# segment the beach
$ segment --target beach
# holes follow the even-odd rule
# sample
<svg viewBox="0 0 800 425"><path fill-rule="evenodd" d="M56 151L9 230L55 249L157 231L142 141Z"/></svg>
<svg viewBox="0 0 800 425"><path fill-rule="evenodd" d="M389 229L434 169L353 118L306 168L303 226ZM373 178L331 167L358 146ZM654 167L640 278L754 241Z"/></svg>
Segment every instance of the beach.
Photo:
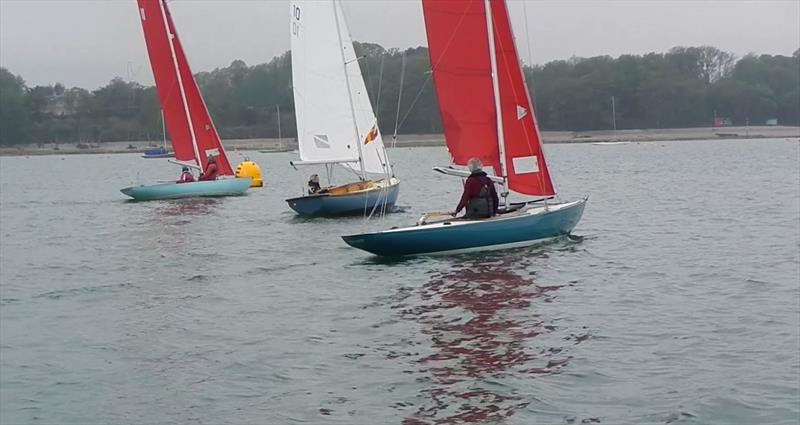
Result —
<svg viewBox="0 0 800 425"><path fill-rule="evenodd" d="M792 126L764 126L734 127L725 127L682 128L666 129L604 130L575 132L571 131L542 131L541 135L544 143L598 143L621 142L657 142L695 140L779 139L784 138L800 138L800 127ZM160 146L161 143L150 141L87 143L43 143L0 147L0 156L55 155L80 154L107 154L144 152L145 149ZM253 139L233 139L223 140L224 145L229 152L239 150L246 151L277 152L297 150L297 141L293 138L255 138ZM393 143L390 135L384 135L385 145L393 147L420 147L444 145L444 136L440 134L417 135L407 134L398 136L397 141Z"/></svg>

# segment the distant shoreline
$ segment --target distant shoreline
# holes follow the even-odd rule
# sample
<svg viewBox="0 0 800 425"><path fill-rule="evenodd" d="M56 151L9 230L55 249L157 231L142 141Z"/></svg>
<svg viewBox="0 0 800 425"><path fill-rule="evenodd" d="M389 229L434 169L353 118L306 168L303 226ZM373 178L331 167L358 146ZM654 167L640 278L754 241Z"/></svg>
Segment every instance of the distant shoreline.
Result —
<svg viewBox="0 0 800 425"><path fill-rule="evenodd" d="M545 131L541 133L544 143L560 143L564 144L577 143L640 142L658 142L700 140L725 140L783 138L800 138L800 127L786 126L761 126L757 127L719 127L631 130L621 130L614 132L609 130L576 132L566 131ZM144 150L159 145L153 142L109 142L98 144L34 144L9 147L0 147L0 156L64 155L83 154L106 154L135 153L142 154ZM236 151L284 152L298 149L294 139L265 139L244 139L222 140L227 151ZM444 136L440 134L432 135L401 135L394 146L398 148L444 146ZM393 145L390 139L386 134L383 139L387 146Z"/></svg>

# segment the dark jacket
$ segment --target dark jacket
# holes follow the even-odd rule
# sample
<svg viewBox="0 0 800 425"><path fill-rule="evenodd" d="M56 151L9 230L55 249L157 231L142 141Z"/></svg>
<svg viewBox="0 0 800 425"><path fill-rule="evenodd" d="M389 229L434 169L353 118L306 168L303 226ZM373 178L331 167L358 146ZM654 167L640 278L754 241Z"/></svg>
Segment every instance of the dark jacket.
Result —
<svg viewBox="0 0 800 425"><path fill-rule="evenodd" d="M455 212L456 214L466 207L467 209L466 217L471 218L483 218L490 217L497 214L499 203L498 196L493 183L484 171L478 171L471 174L467 179L464 185L464 190L460 201Z"/></svg>

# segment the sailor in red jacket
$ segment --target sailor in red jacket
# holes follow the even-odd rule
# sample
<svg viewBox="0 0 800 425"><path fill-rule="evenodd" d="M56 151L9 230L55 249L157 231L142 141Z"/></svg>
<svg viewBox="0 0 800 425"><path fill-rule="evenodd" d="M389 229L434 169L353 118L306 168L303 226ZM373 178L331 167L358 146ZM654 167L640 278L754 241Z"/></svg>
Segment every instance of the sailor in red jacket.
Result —
<svg viewBox="0 0 800 425"><path fill-rule="evenodd" d="M481 218L488 218L497 214L499 203L498 196L493 183L488 177L486 173L482 171L482 165L479 159L473 158L469 160L468 165L471 174L466 180L463 193L460 201L456 209L452 214L454 216L466 207L466 212L464 217L472 219Z"/></svg>
<svg viewBox="0 0 800 425"><path fill-rule="evenodd" d="M182 169L182 173L177 183L183 183L194 182L195 180L188 167L184 166Z"/></svg>
<svg viewBox="0 0 800 425"><path fill-rule="evenodd" d="M217 176L218 170L216 162L216 156L209 156L207 162L205 169L198 179L200 181L206 181L215 180Z"/></svg>

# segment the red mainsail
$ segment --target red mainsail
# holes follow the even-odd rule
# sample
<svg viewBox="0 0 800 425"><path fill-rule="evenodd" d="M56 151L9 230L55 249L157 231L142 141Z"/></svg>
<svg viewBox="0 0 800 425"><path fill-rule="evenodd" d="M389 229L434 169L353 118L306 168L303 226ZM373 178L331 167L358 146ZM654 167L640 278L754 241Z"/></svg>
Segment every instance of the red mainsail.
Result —
<svg viewBox="0 0 800 425"><path fill-rule="evenodd" d="M520 67L506 6L504 0L490 0L499 93L499 99L495 100L492 77L492 68L487 27L485 0L422 0L431 64L447 145L455 164L464 165L471 157L477 157L485 164L493 167L497 175L502 174L499 149L496 103L500 108L505 151L504 160L509 188L519 193L538 196L551 196L555 193L545 161L529 95Z"/></svg>
<svg viewBox="0 0 800 425"><path fill-rule="evenodd" d="M205 168L208 156L216 155L219 175L233 175L232 169L222 146L218 135L190 69L166 4L163 0L137 0L148 52L161 106L164 112L164 118L176 159L183 161L196 161L200 167Z"/></svg>

